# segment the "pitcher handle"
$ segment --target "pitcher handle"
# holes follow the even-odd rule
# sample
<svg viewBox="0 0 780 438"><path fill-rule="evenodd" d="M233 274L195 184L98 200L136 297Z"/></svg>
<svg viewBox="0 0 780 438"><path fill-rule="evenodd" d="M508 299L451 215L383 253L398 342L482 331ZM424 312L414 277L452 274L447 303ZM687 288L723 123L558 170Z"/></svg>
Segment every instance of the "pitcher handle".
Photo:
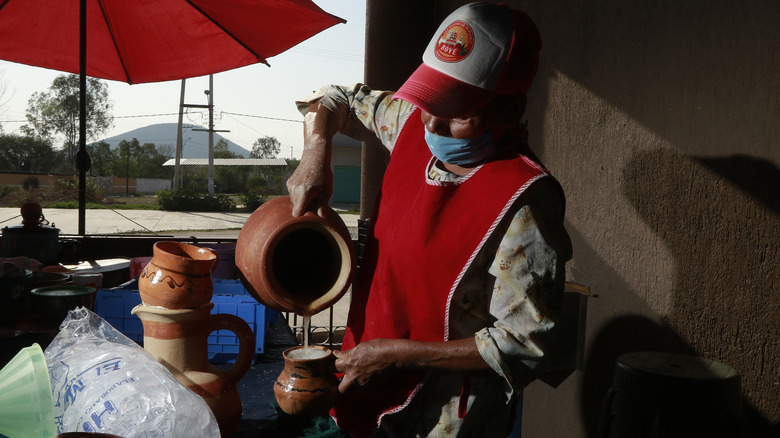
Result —
<svg viewBox="0 0 780 438"><path fill-rule="evenodd" d="M236 382L244 376L251 366L255 353L255 336L252 330L246 322L241 318L237 316L229 314L212 314L208 320L208 333L218 330L228 330L236 334L239 341L239 351L233 366L224 372L226 379Z"/></svg>

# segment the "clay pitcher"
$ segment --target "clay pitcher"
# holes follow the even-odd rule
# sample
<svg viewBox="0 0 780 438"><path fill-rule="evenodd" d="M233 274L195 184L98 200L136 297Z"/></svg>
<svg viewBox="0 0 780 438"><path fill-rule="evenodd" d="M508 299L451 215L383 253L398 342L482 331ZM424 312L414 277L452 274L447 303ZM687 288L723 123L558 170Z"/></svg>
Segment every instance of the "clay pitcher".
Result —
<svg viewBox="0 0 780 438"><path fill-rule="evenodd" d="M161 241L155 243L153 247L153 257L139 276L139 290L141 298L144 304L172 309L197 308L211 301L213 293L213 283L211 275L216 266L218 259L217 253L210 249L173 241Z"/></svg>
<svg viewBox="0 0 780 438"><path fill-rule="evenodd" d="M335 358L331 350L321 346L297 347L289 348L283 353L285 365L283 370L274 383L274 394L281 409L287 414L299 416L315 416L327 414L337 399L339 381L335 374L334 364Z"/></svg>
<svg viewBox="0 0 780 438"><path fill-rule="evenodd" d="M242 407L240 396L237 390L237 383L246 374L253 360L255 343L254 334L246 322L239 317L227 314L209 315L214 303L210 302L196 309L169 309L147 306L142 304L135 307L131 312L142 320L144 332L144 349L153 355L157 361L166 366L178 381L202 397L210 407L218 423L222 437L229 437L233 435L241 419ZM230 369L223 370L208 363L208 335L215 330L229 330L235 333L239 340L239 351L235 363Z"/></svg>
<svg viewBox="0 0 780 438"><path fill-rule="evenodd" d="M341 298L350 286L355 267L354 251L349 231L337 213L326 206L317 212L308 211L301 217L292 217L292 204L288 196L276 198L262 205L252 213L243 226L238 236L235 256L240 278L248 292L261 303L276 310L304 315L312 315L332 305Z"/></svg>

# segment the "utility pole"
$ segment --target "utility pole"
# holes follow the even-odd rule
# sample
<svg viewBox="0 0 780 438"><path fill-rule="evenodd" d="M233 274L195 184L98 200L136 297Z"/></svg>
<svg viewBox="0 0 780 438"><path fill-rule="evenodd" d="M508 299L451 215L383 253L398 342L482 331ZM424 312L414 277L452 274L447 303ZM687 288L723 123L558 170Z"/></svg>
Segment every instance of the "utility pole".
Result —
<svg viewBox="0 0 780 438"><path fill-rule="evenodd" d="M178 193L181 183L181 175L180 162L183 150L183 144L182 140L183 134L182 130L183 128L183 113L184 107L185 85L186 79L182 79L181 84L180 101L178 122L177 139L175 158L173 192L174 194Z"/></svg>
<svg viewBox="0 0 780 438"><path fill-rule="evenodd" d="M215 130L213 122L213 75L209 75L209 89L204 91L208 98L208 103L207 107L209 111L209 129L191 129L194 131L204 131L209 133L208 171L208 192L212 197L214 194L214 151L213 136L214 132L230 132L227 130Z"/></svg>
<svg viewBox="0 0 780 438"><path fill-rule="evenodd" d="M129 173L130 151L130 143L126 142L127 146L126 157L126 196L130 197L129 196Z"/></svg>

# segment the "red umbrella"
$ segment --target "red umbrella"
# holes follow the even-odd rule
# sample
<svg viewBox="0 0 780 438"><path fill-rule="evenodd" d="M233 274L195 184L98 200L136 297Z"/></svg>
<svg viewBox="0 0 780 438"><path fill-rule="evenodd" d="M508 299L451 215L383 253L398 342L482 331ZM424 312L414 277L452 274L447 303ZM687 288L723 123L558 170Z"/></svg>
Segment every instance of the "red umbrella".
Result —
<svg viewBox="0 0 780 438"><path fill-rule="evenodd" d="M81 74L81 134L77 167L80 173L79 214L79 234L84 234L84 189L87 166L85 112L86 76L122 81L132 84L163 81L201 76L260 62L281 53L304 40L344 20L325 12L309 0L0 0L0 59L73 73Z"/></svg>

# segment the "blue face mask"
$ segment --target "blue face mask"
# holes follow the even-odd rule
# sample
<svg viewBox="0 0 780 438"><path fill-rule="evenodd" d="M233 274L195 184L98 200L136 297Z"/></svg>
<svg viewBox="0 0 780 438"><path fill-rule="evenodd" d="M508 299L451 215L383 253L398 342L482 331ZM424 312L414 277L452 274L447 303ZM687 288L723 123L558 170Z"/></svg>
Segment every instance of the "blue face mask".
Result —
<svg viewBox="0 0 780 438"><path fill-rule="evenodd" d="M440 136L432 133L425 129L425 140L431 152L435 157L444 162L455 165L466 165L478 163L488 158L496 151L496 145L493 143L491 131L486 131L482 136L474 138L460 139Z"/></svg>

